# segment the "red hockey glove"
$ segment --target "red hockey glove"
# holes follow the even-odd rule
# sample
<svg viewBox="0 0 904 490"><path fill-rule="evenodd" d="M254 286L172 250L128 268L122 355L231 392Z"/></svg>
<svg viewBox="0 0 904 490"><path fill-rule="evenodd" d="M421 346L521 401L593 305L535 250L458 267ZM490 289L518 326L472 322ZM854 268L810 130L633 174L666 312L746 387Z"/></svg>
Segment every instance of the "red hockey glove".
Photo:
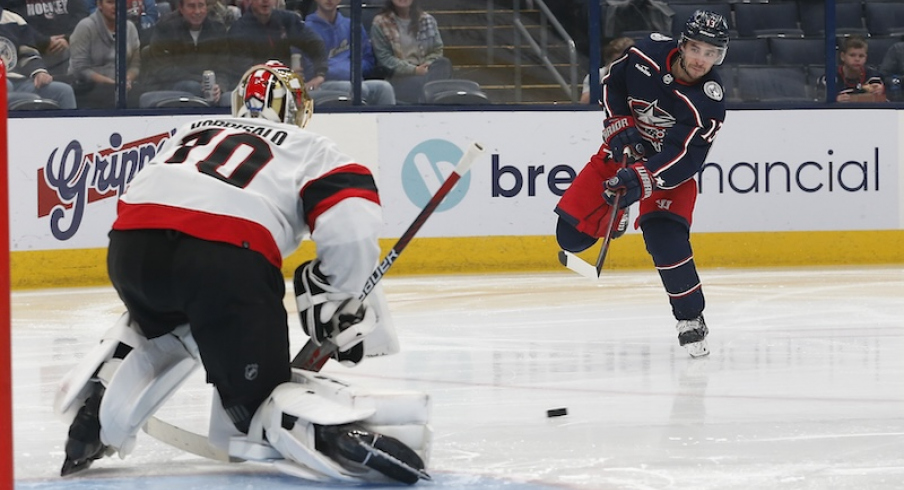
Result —
<svg viewBox="0 0 904 490"><path fill-rule="evenodd" d="M637 129L633 117L619 116L606 119L604 123L605 127L602 134L604 141L611 151L613 159L620 162L626 156L629 165L642 159L644 155L645 151L641 134Z"/></svg>
<svg viewBox="0 0 904 490"><path fill-rule="evenodd" d="M607 203L611 206L617 193L622 192L623 196L618 203L618 208L625 208L638 201L648 198L656 188L654 180L642 163L638 163L621 169L611 178L604 185L605 189L603 196Z"/></svg>

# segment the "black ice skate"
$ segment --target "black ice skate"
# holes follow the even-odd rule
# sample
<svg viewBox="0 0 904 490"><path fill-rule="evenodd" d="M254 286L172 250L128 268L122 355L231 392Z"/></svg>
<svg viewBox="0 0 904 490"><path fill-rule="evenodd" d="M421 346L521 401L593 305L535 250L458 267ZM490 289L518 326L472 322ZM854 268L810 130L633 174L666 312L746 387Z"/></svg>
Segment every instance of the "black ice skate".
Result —
<svg viewBox="0 0 904 490"><path fill-rule="evenodd" d="M346 424L337 426L316 426L317 449L334 459L345 460L368 467L394 480L411 485L422 479L431 480L430 476L425 472L423 460L409 447L397 439L370 431L357 424Z"/></svg>
<svg viewBox="0 0 904 490"><path fill-rule="evenodd" d="M95 459L99 459L104 456L107 448L100 440L99 408L105 390L100 382L94 382L92 390L84 405L79 410L69 429L67 442L65 447L66 457L61 470L61 476L67 476L89 468Z"/></svg>
<svg viewBox="0 0 904 490"><path fill-rule="evenodd" d="M701 357L709 354L708 345L706 339L708 333L708 329L705 323L702 315L690 320L679 320L677 325L679 344L684 347L692 357Z"/></svg>

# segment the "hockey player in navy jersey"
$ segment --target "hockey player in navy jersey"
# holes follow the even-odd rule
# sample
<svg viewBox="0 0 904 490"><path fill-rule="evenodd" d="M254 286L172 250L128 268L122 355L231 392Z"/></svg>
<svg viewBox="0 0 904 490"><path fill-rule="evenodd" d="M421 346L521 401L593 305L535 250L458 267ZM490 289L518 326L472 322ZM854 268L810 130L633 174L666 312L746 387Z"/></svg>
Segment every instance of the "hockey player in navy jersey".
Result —
<svg viewBox="0 0 904 490"><path fill-rule="evenodd" d="M695 358L709 354L706 338L708 330L703 318L704 296L694 262L689 236L697 192L696 174L701 168L725 117L724 93L720 77L712 68L724 59L728 46L728 28L726 20L719 14L698 9L687 21L678 41L655 33L648 39L639 41L614 63L603 81L601 104L605 112L603 144L560 199L555 210L559 217L556 231L558 243L565 251L578 252L589 248L605 233L610 212L626 213L631 204L639 202L638 225L668 296L677 325L679 343ZM627 214L621 214L613 238L623 232L627 225ZM616 211L611 206L617 193L621 195Z"/></svg>
<svg viewBox="0 0 904 490"><path fill-rule="evenodd" d="M328 340L340 348L336 359L352 366L367 356L397 353L398 344L385 298L378 284L360 308L346 307L360 291L377 264L382 214L378 192L371 170L341 152L331 140L304 129L313 108L302 81L284 64L274 61L248 69L233 94L233 116L199 119L180 128L151 162L134 177L119 202L108 251L109 276L127 311L87 356L62 381L55 400L55 411L70 422L62 476L82 471L107 454L127 455L135 448L137 432L200 364L214 388L209 430L199 449L216 448L231 459L270 462L281 471L315 481L368 482L399 481L410 484L429 477L423 467L430 439L427 395L417 392L389 394L357 388L328 377L291 369L282 261L308 237L317 244L317 257L295 270L295 293L303 330L317 343Z"/></svg>

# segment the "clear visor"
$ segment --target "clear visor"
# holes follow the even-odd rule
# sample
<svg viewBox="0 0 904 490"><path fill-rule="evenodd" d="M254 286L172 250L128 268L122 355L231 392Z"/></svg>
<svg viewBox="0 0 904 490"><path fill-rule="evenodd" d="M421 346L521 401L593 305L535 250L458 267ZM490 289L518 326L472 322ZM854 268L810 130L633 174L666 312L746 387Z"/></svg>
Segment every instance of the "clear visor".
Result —
<svg viewBox="0 0 904 490"><path fill-rule="evenodd" d="M703 42L685 38L682 47L682 54L688 58L703 60L714 65L719 65L723 62L727 52L727 47L719 47Z"/></svg>

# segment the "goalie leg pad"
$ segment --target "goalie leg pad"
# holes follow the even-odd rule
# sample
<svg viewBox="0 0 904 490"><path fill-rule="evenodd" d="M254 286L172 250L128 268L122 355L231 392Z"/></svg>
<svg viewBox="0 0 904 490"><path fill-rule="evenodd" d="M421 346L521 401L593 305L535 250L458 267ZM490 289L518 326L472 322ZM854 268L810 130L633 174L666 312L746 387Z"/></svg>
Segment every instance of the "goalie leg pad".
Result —
<svg viewBox="0 0 904 490"><path fill-rule="evenodd" d="M66 423L71 423L75 416L93 390L93 384L98 377L105 383L109 381L122 359L115 358L118 349L122 350L122 346L126 346L130 349L135 349L147 342L136 323L132 322L128 313L123 313L114 325L104 333L99 344L92 349L78 365L67 373L61 381L55 395L54 406L55 413Z"/></svg>
<svg viewBox="0 0 904 490"><path fill-rule="evenodd" d="M178 388L200 364L198 349L190 333L188 324L175 329L172 333L148 340L129 354L124 360L109 383L100 408L101 440L118 451L121 457L125 457L134 448L137 432L154 413Z"/></svg>
<svg viewBox="0 0 904 490"><path fill-rule="evenodd" d="M377 446L385 445L402 461L401 478L411 478L411 474L419 475L429 455L431 436L429 425L429 396L418 392L373 392L354 388L339 380L306 371L293 370L293 381L279 386L255 413L247 436L232 437L229 446L230 457L252 460L274 459L275 467L288 474L317 481L384 481L388 478L405 481L388 472L387 468L375 468L349 457L358 453L335 452L340 439L348 443L355 442L363 431L378 436L375 440L362 435L361 440L366 443L384 438ZM279 459L267 450L267 446L279 454Z"/></svg>

